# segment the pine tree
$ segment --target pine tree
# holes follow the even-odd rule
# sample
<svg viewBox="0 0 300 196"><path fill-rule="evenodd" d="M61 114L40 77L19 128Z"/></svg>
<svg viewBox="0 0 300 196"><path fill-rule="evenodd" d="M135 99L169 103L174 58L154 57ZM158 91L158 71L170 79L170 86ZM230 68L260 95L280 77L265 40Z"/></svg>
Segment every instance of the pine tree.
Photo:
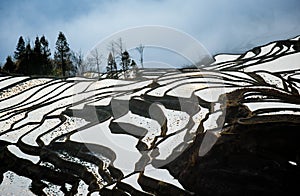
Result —
<svg viewBox="0 0 300 196"><path fill-rule="evenodd" d="M24 72L22 72L26 75L31 75L32 73L32 60L33 52L31 48L30 41L28 41L28 42L25 49L24 59L22 60L24 64Z"/></svg>
<svg viewBox="0 0 300 196"><path fill-rule="evenodd" d="M66 73L66 71L71 71L72 69L72 67L70 59L71 54L70 50L69 45L65 36L62 32L59 32L58 38L56 42L56 50L57 50L54 55L55 60L60 67L62 72L63 77L65 77Z"/></svg>
<svg viewBox="0 0 300 196"><path fill-rule="evenodd" d="M25 75L49 75L53 73L53 64L50 58L51 53L49 48L49 44L44 35L40 38L37 36L35 40L33 49L32 49L30 44L30 40L27 40L25 44L24 40L22 36L20 36L16 49L14 53L14 57L16 60L16 67L15 71L18 73Z"/></svg>
<svg viewBox="0 0 300 196"><path fill-rule="evenodd" d="M49 47L49 43L45 37L44 34L40 39L41 48L42 52L42 54L44 57L45 58L49 58L51 54Z"/></svg>
<svg viewBox="0 0 300 196"><path fill-rule="evenodd" d="M13 61L11 56L9 56L6 58L6 62L3 67L3 71L10 73L14 73L16 68L16 66L14 62Z"/></svg>
<svg viewBox="0 0 300 196"><path fill-rule="evenodd" d="M138 68L136 62L133 60L132 60L130 65L131 69L135 70L135 72Z"/></svg>
<svg viewBox="0 0 300 196"><path fill-rule="evenodd" d="M35 44L34 46L33 53L31 61L31 65L32 69L30 70L31 72L31 74L35 74L40 75L42 74L42 56L41 45L39 37L37 36L35 40Z"/></svg>
<svg viewBox="0 0 300 196"><path fill-rule="evenodd" d="M135 61L133 60L131 60L131 64L130 65L132 72L132 77L139 77L138 74L138 67Z"/></svg>
<svg viewBox="0 0 300 196"><path fill-rule="evenodd" d="M33 52L30 45L30 41L28 39L28 42L25 48L24 52L21 57L17 60L17 68L16 72L25 75L31 75L32 73L32 60Z"/></svg>
<svg viewBox="0 0 300 196"><path fill-rule="evenodd" d="M34 50L33 51L38 54L41 54L41 45L39 37L37 36L35 40Z"/></svg>
<svg viewBox="0 0 300 196"><path fill-rule="evenodd" d="M121 61L123 62L121 62L124 75L125 78L127 78L127 74L126 73L129 68L130 64L130 58L129 53L125 50L122 54Z"/></svg>
<svg viewBox="0 0 300 196"><path fill-rule="evenodd" d="M113 56L113 55L110 51L107 62L107 68L106 66L107 72L107 77L110 78L117 78L117 73L116 75L117 69L117 65L114 57Z"/></svg>
<svg viewBox="0 0 300 196"><path fill-rule="evenodd" d="M40 38L41 50L41 54L42 58L41 63L42 70L41 74L44 75L48 75L52 74L53 68L50 57L51 55L50 49L49 48L49 44L47 40L44 35Z"/></svg>
<svg viewBox="0 0 300 196"><path fill-rule="evenodd" d="M114 62L113 57L111 51L108 56L107 65L107 67L106 68L108 73L112 71L113 69L113 60Z"/></svg>
<svg viewBox="0 0 300 196"><path fill-rule="evenodd" d="M16 51L14 53L14 57L16 60L20 60L25 52L25 44L24 40L22 36L20 36L17 44Z"/></svg>
<svg viewBox="0 0 300 196"><path fill-rule="evenodd" d="M113 65L115 68L115 72L118 72L117 62L117 58L120 59L121 53L119 53L120 49L121 51L123 47L122 39L119 39L119 43L115 42L116 41L111 41L109 45L108 46L108 50L110 51L112 58L111 58L113 61Z"/></svg>
<svg viewBox="0 0 300 196"><path fill-rule="evenodd" d="M14 57L16 60L16 67L15 72L24 75L30 75L32 70L32 66L31 68L33 57L33 52L30 45L30 41L28 38L27 43L25 43L23 38L21 35L20 37L17 44L16 50L14 53Z"/></svg>

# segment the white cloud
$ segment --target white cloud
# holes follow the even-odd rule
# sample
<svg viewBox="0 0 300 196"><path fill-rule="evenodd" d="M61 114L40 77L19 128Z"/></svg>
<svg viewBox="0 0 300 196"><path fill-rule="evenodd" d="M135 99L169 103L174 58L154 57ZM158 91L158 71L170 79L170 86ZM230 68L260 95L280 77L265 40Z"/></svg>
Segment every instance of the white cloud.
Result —
<svg viewBox="0 0 300 196"><path fill-rule="evenodd" d="M0 61L4 61L7 55L12 54L15 48L17 40L20 35L27 36L33 40L35 36L45 34L50 43L53 54L54 45L59 31L64 31L72 49L77 50L81 49L85 52L89 50L102 39L117 31L127 28L143 25L164 25L177 28L190 34L197 39L213 53L224 52L236 52L248 49L247 47L266 43L273 40L280 39L285 39L299 34L300 28L298 18L300 18L299 9L299 3L295 0L279 1L281 0L257 1L249 1L229 0L219 1L215 0L209 1L189 0L191 1L169 0L155 0L145 1L131 0L123 1L119 0L111 1L62 1L26 1L22 2L13 0L10 2L4 2L0 3L1 18L0 44L1 42L0 55Z"/></svg>

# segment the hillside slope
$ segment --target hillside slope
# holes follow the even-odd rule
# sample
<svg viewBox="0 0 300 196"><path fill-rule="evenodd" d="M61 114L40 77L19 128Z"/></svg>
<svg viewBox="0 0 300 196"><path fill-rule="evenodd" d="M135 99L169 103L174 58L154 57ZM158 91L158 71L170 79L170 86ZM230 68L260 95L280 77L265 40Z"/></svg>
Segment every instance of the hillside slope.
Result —
<svg viewBox="0 0 300 196"><path fill-rule="evenodd" d="M242 55L224 55L215 57L217 61L210 66L199 69L141 69L138 74L139 78L128 80L105 79L97 80L78 77L63 79L0 76L0 147L1 177L0 194L54 195L68 195L94 193L104 195L202 195L241 195L245 194L274 195L284 195L299 191L297 184L300 179L299 167L300 105L300 78L299 37L290 40L274 42L254 49Z"/></svg>

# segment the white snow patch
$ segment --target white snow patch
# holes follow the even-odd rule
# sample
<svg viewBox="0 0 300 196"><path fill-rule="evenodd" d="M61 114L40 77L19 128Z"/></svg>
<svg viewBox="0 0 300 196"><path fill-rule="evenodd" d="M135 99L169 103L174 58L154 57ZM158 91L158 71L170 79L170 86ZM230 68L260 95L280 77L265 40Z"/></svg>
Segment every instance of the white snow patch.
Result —
<svg viewBox="0 0 300 196"><path fill-rule="evenodd" d="M218 118L222 115L222 112L220 111L218 112L217 112L210 114L208 119L203 123L204 128L205 132L206 130L210 130L218 128L219 126L217 122Z"/></svg>
<svg viewBox="0 0 300 196"><path fill-rule="evenodd" d="M109 120L94 126L86 129L80 132L76 133L71 136L71 140L80 142L85 143L89 143L98 144L109 148L116 153L116 159L113 164L116 167L122 170L125 176L133 171L134 171L135 163L137 163L141 156L141 155L135 146L136 146L137 140L132 137L127 135L113 134L110 132L109 125L110 121Z"/></svg>
<svg viewBox="0 0 300 196"><path fill-rule="evenodd" d="M147 165L144 172L145 176L146 176L163 181L176 186L184 190L184 189L180 183L179 183L177 179L170 175L169 171L165 169L157 169L155 168L151 165Z"/></svg>
<svg viewBox="0 0 300 196"><path fill-rule="evenodd" d="M119 80L115 79L104 79L99 81L93 82L93 84L86 90L94 90L100 88L108 87L112 87L116 85L126 85L126 86L134 83L134 81Z"/></svg>
<svg viewBox="0 0 300 196"><path fill-rule="evenodd" d="M29 188L31 185L32 180L26 177L20 176L10 171L8 171L3 174L3 180L1 184L0 185L0 193L4 195L9 195L13 196L14 195L31 196L35 196L29 189Z"/></svg>
<svg viewBox="0 0 300 196"><path fill-rule="evenodd" d="M68 133L87 124L87 122L86 121L79 118L72 118L68 117L64 123L55 129L50 132L46 134L41 137L41 139L47 146L53 139L54 138L60 136L66 133Z"/></svg>
<svg viewBox="0 0 300 196"><path fill-rule="evenodd" d="M255 79L254 79L247 74L239 71L225 71L221 73L224 73L224 77L226 77L233 80L237 79L237 77L240 77L244 79L255 81ZM229 75L232 77L227 76ZM226 76L225 74L226 72Z"/></svg>
<svg viewBox="0 0 300 196"><path fill-rule="evenodd" d="M60 123L60 120L56 119L46 119L43 124L30 132L25 135L22 139L22 141L26 144L34 146L38 146L38 144L36 142L37 137L50 129L51 129Z"/></svg>
<svg viewBox="0 0 300 196"><path fill-rule="evenodd" d="M189 84L184 84L180 86L175 88L176 89L173 89L166 94L173 96L188 98L191 97L192 93L196 90L202 89L208 86L205 84L197 83L199 84L191 83Z"/></svg>
<svg viewBox="0 0 300 196"><path fill-rule="evenodd" d="M262 77L267 84L268 82L268 84L276 86L278 88L284 89L283 83L282 79L281 79L278 77L266 72L257 72L256 74Z"/></svg>
<svg viewBox="0 0 300 196"><path fill-rule="evenodd" d="M0 140L2 140L7 141L12 143L16 143L22 135L26 133L30 130L38 126L39 125L28 125L26 126L25 126L21 128L8 132L0 136Z"/></svg>
<svg viewBox="0 0 300 196"><path fill-rule="evenodd" d="M163 161L171 158L172 159L168 161L172 161L173 160L183 152L187 146L187 143L184 144L184 141L186 134L189 134L187 129L185 129L170 137L165 140L163 141L165 142L160 143L158 147L159 151L159 155L155 158ZM168 163L167 161L164 163Z"/></svg>
<svg viewBox="0 0 300 196"><path fill-rule="evenodd" d="M121 181L130 185L136 189L142 191L143 191L141 187L140 186L137 181L139 176L139 173L132 175L131 176L126 178Z"/></svg>
<svg viewBox="0 0 300 196"><path fill-rule="evenodd" d="M23 153L19 148L14 145L10 145L7 147L10 152L20 158L29 160L34 163L36 164L40 160L39 156L34 156Z"/></svg>
<svg viewBox="0 0 300 196"><path fill-rule="evenodd" d="M245 68L244 71L249 72L260 70L263 70L271 72L281 72L286 71L299 69L300 65L300 60L299 62L300 57L300 53L293 53L295 54L286 55L284 56L269 62L267 62L252 66Z"/></svg>
<svg viewBox="0 0 300 196"><path fill-rule="evenodd" d="M263 56L269 53L276 44L277 43L271 43L273 44L269 44L260 48L261 50L260 54L256 57L259 57Z"/></svg>
<svg viewBox="0 0 300 196"><path fill-rule="evenodd" d="M259 59L255 59L257 60L250 60L242 64L245 65L249 65L257 63L257 62L261 60Z"/></svg>
<svg viewBox="0 0 300 196"><path fill-rule="evenodd" d="M254 111L260 109L278 108L289 108L293 109L296 108L300 108L300 106L296 104L285 103L275 102L264 102L262 101L260 102L244 103L244 105L245 105L252 111Z"/></svg>
<svg viewBox="0 0 300 196"><path fill-rule="evenodd" d="M255 56L256 55L252 52L250 51L249 50L243 58L244 59L250 58Z"/></svg>
<svg viewBox="0 0 300 196"><path fill-rule="evenodd" d="M10 77L9 79L3 80L0 82L0 85L2 88L17 82L24 80L25 79L29 77Z"/></svg>
<svg viewBox="0 0 300 196"><path fill-rule="evenodd" d="M232 54L222 54L214 56L215 60L217 60L213 63L212 63L213 65L216 64L228 61L232 61L237 59L240 55Z"/></svg>
<svg viewBox="0 0 300 196"><path fill-rule="evenodd" d="M34 86L41 84L43 84L50 80L51 79L34 79L32 80L26 81L22 83L16 85L11 88L8 89L2 92L1 92L0 96L0 100L6 98L16 95Z"/></svg>

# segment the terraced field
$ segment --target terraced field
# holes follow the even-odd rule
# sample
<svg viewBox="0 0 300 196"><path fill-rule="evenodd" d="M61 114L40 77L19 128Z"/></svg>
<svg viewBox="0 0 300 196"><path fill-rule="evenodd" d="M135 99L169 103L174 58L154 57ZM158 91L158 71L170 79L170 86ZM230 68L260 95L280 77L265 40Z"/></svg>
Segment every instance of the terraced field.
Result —
<svg viewBox="0 0 300 196"><path fill-rule="evenodd" d="M255 48L242 55L217 55L214 63L205 67L185 69L140 69L136 79L127 80L105 79L97 80L77 77L64 79L0 76L0 143L1 179L0 193L31 195L78 195L82 194L119 195L198 195L202 194L209 195L274 194L281 195L296 191L300 176L299 169L300 91L300 42L299 37L289 40L279 41Z"/></svg>

